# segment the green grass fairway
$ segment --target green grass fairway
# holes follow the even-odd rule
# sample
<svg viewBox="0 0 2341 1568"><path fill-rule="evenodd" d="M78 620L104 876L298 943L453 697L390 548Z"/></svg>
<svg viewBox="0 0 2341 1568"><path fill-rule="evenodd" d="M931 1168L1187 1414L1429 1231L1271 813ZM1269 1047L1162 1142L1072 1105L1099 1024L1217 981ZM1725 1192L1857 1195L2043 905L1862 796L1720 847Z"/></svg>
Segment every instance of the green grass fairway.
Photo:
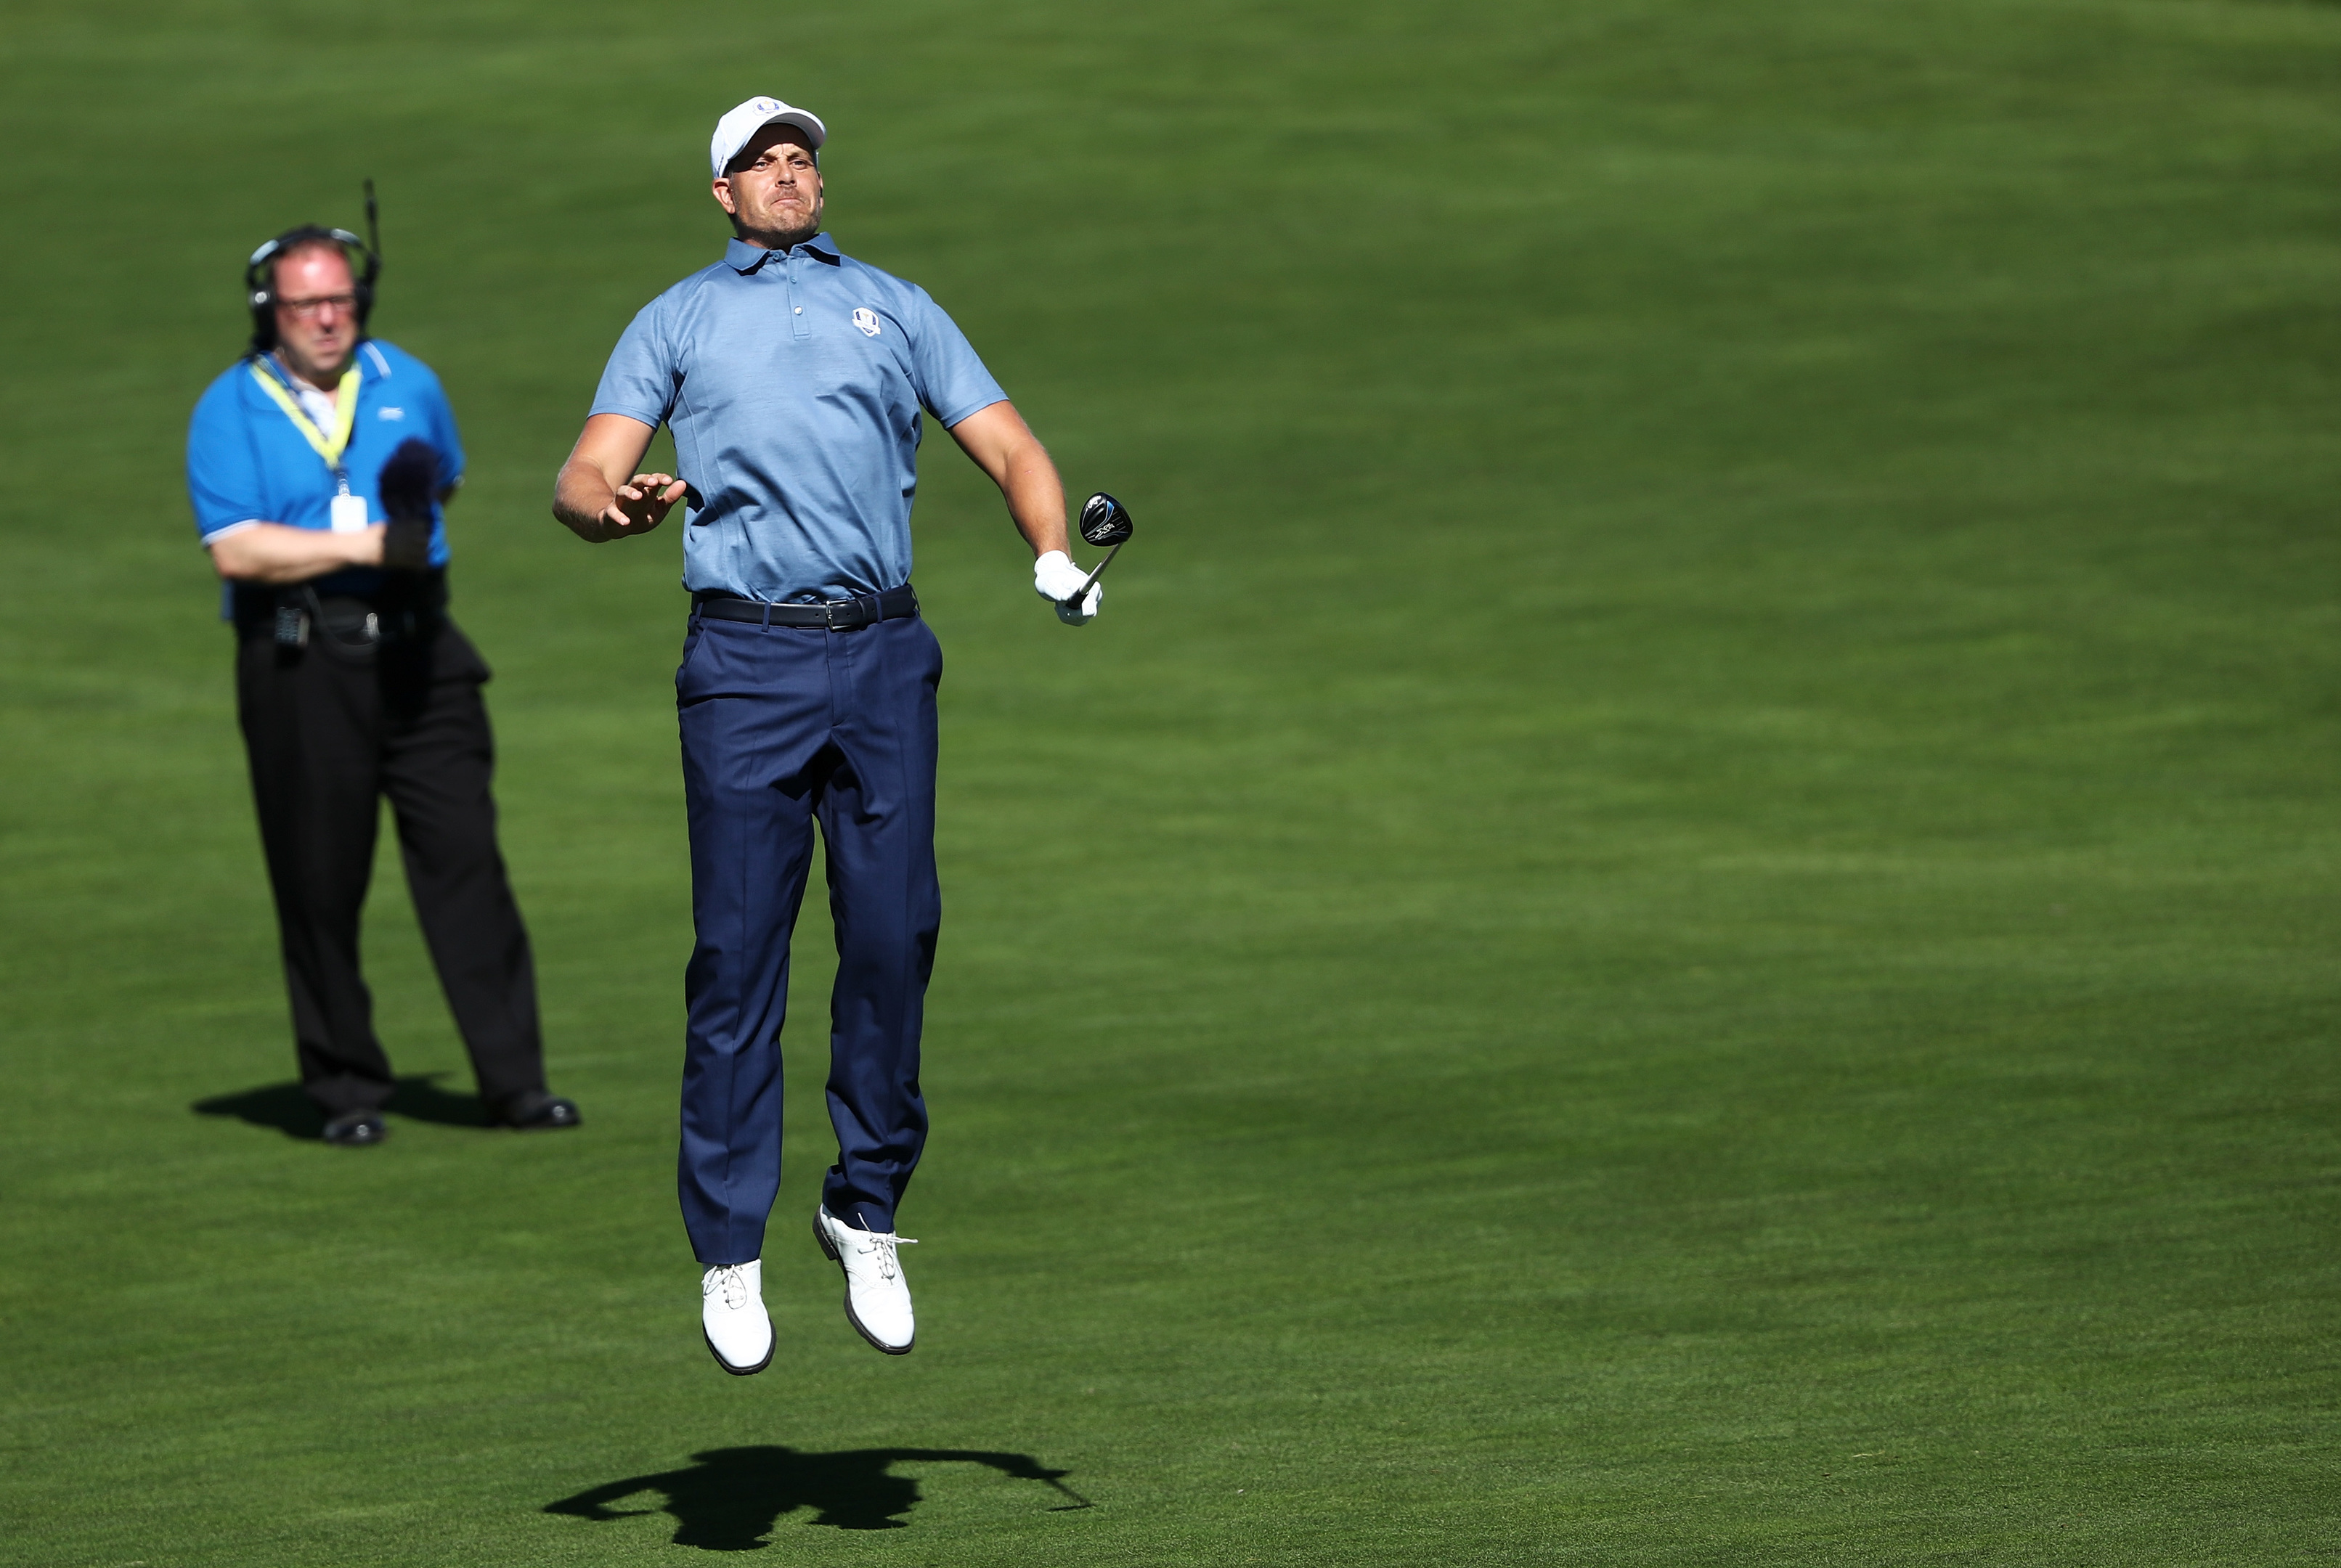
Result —
<svg viewBox="0 0 2341 1568"><path fill-rule="evenodd" d="M717 1550L814 1566L2310 1564L2341 1554L2341 7L2273 0L1330 0L779 6L13 0L0 26L0 407L12 454L0 541L0 1563L66 1568L692 1563ZM960 320L1082 493L1117 491L1140 525L1091 630L1053 620L989 484L931 432L915 579L944 645L943 942L926 1040L934 1137L902 1216L921 1324L917 1354L882 1359L852 1335L806 1226L822 1166L827 932L814 896L800 939L787 1173L765 1276L782 1346L766 1375L727 1379L704 1352L672 1174L689 905L670 680L683 620L675 534L593 550L549 521L550 482L630 313L722 246L702 159L715 114L762 90L827 115L831 227L851 253L922 283ZM241 344L240 259L294 221L356 223L363 177L379 180L388 265L376 329L441 369L472 450L454 517L456 612L494 666L506 851L537 942L554 1085L584 1107L578 1135L489 1134L388 856L368 930L382 1030L407 1085L383 1149L332 1152L300 1132L274 940L214 597L179 477L186 412Z"/></svg>

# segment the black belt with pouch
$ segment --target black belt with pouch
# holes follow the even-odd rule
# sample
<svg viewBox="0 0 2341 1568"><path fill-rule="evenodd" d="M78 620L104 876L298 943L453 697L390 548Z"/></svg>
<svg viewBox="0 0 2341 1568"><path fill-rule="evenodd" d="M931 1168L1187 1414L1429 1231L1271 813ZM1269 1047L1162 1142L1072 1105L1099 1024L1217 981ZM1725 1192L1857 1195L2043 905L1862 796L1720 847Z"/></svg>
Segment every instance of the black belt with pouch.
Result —
<svg viewBox="0 0 2341 1568"><path fill-rule="evenodd" d="M304 648L317 635L328 636L348 647L364 647L428 636L443 620L448 597L443 570L387 579L374 593L364 595L320 593L313 583L281 585L237 583L234 596L234 614L240 638L268 634L280 648Z"/></svg>

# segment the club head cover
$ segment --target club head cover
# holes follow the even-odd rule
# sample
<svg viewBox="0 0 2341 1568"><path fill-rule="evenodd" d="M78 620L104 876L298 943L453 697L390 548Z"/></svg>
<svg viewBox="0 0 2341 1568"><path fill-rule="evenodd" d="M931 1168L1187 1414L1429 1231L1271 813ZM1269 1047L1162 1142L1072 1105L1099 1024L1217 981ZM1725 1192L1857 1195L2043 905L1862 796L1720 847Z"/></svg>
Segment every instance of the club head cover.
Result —
<svg viewBox="0 0 2341 1568"><path fill-rule="evenodd" d="M420 571L426 569L441 462L435 451L420 438L409 438L399 444L379 471L377 488L389 524L384 542L384 565L392 570Z"/></svg>

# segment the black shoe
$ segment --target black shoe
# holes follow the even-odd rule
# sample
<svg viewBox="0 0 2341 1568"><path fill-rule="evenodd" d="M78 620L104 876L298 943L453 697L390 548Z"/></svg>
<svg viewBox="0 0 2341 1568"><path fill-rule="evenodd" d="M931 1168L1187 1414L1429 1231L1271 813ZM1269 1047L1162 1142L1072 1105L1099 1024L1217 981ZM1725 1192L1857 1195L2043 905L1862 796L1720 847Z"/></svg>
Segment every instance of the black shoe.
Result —
<svg viewBox="0 0 2341 1568"><path fill-rule="evenodd" d="M543 1090L523 1092L505 1103L495 1117L496 1125L517 1130L546 1130L575 1127L582 1125L582 1116L574 1102Z"/></svg>
<svg viewBox="0 0 2341 1568"><path fill-rule="evenodd" d="M328 1120L322 1132L323 1141L327 1145L339 1147L363 1147L381 1144L387 1136L388 1127L377 1110L364 1109L342 1114Z"/></svg>

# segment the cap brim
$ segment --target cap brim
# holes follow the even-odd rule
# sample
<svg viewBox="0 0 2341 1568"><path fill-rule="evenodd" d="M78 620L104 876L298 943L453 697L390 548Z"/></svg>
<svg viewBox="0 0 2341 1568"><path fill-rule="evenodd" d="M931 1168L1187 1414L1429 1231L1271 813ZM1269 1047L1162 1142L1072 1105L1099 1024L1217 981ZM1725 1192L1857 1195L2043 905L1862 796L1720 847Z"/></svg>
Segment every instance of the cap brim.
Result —
<svg viewBox="0 0 2341 1568"><path fill-rule="evenodd" d="M801 131L809 138L812 150L818 152L825 141L825 129L819 121L805 112L791 110L773 115L747 129L724 159L724 171L728 174L742 152L756 137L760 132L776 124L786 124Z"/></svg>

